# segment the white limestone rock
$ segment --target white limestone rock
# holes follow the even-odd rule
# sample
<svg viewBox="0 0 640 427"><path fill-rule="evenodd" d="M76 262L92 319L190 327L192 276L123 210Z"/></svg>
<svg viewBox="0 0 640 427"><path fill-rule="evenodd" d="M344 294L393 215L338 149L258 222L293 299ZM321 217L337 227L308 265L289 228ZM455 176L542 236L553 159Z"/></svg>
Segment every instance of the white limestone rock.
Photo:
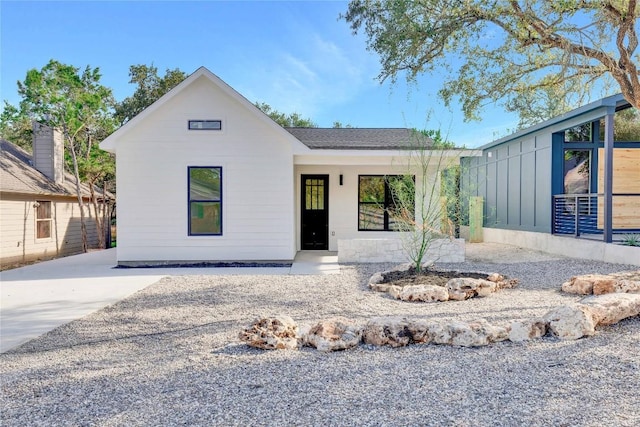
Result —
<svg viewBox="0 0 640 427"><path fill-rule="evenodd" d="M622 293L609 293L605 294L589 296L581 300L579 305L588 307L594 315L594 319L597 325L609 325L614 324L626 318L640 315L640 294Z"/></svg>
<svg viewBox="0 0 640 427"><path fill-rule="evenodd" d="M413 342L420 344L427 344L431 342L432 338L432 334L430 334L430 330L437 324L435 322L422 319L417 319L409 322L407 328L412 337Z"/></svg>
<svg viewBox="0 0 640 427"><path fill-rule="evenodd" d="M615 292L620 293L629 293L640 294L640 280L629 280L623 279L618 281L616 284Z"/></svg>
<svg viewBox="0 0 640 427"><path fill-rule="evenodd" d="M618 279L616 278L612 281L603 281L598 283L594 283L593 288L593 295L601 295L611 293L640 293L640 281L631 280L625 279Z"/></svg>
<svg viewBox="0 0 640 427"><path fill-rule="evenodd" d="M591 336L595 334L595 330L596 322L594 318L594 313L586 305L576 305L572 306L564 305L553 309L543 316L544 321L548 323L549 329L553 334L561 339L572 340L578 339L587 336Z"/></svg>
<svg viewBox="0 0 640 427"><path fill-rule="evenodd" d="M589 295L594 293L594 287L598 288L600 293L605 291L603 290L613 288L617 279L609 275L589 274L588 275L574 276L568 281L562 284L561 288L564 292L582 295Z"/></svg>
<svg viewBox="0 0 640 427"><path fill-rule="evenodd" d="M492 273L487 276L486 280L496 283L498 283L504 280L505 279L504 276L503 276L498 273Z"/></svg>
<svg viewBox="0 0 640 427"><path fill-rule="evenodd" d="M324 352L343 350L358 346L362 339L362 328L350 320L343 317L337 317L330 319L321 321L310 328L308 332L304 335L304 343Z"/></svg>
<svg viewBox="0 0 640 427"><path fill-rule="evenodd" d="M469 323L469 326L476 336L480 337L481 341L487 344L481 344L484 345L503 341L508 339L508 335L509 331L507 327L493 325L484 319L479 319Z"/></svg>
<svg viewBox="0 0 640 427"><path fill-rule="evenodd" d="M567 282L564 282L561 286L561 291L568 293L582 295L589 295L593 293L593 282L585 278L585 276L575 276L570 278Z"/></svg>
<svg viewBox="0 0 640 427"><path fill-rule="evenodd" d="M256 319L239 334L239 338L250 346L262 349L270 350L279 349L298 349L298 327L291 317L284 315L279 315L274 317L269 317Z"/></svg>
<svg viewBox="0 0 640 427"><path fill-rule="evenodd" d="M638 272L626 272L607 275L591 274L572 277L569 281L563 283L562 288L563 292L585 295L601 295L611 293L640 293L640 280L638 280Z"/></svg>
<svg viewBox="0 0 640 427"><path fill-rule="evenodd" d="M449 299L459 301L471 298L477 296L487 296L496 291L497 287L497 283L490 281L481 279L467 278L453 278L448 281L446 287L449 294Z"/></svg>
<svg viewBox="0 0 640 427"><path fill-rule="evenodd" d="M387 293L396 299L400 299L400 295L403 289L403 287L395 285L390 285L387 289Z"/></svg>
<svg viewBox="0 0 640 427"><path fill-rule="evenodd" d="M547 333L548 325L546 321L540 317L536 319L522 319L511 322L509 330L509 340L513 342L520 342L527 341L543 337Z"/></svg>
<svg viewBox="0 0 640 427"><path fill-rule="evenodd" d="M455 321L440 323L431 323L426 325L428 338L426 342L431 342L435 344L454 345L467 347L484 346L492 343L506 340L508 337L508 329L504 327L492 325L484 319L480 319L468 323L459 321Z"/></svg>
<svg viewBox="0 0 640 427"><path fill-rule="evenodd" d="M390 288L393 285L390 283L370 283L369 285L370 289L376 292L388 292Z"/></svg>
<svg viewBox="0 0 640 427"><path fill-rule="evenodd" d="M428 342L435 344L450 345L452 337L450 326L446 323L437 322L429 325L427 331Z"/></svg>
<svg viewBox="0 0 640 427"><path fill-rule="evenodd" d="M364 327L363 334L363 341L367 344L379 346L387 345L393 347L400 347L408 345L413 339L408 327L409 323L406 318L398 317L377 317L369 320Z"/></svg>
<svg viewBox="0 0 640 427"><path fill-rule="evenodd" d="M369 286L373 289L374 287L374 285L378 285L383 283L384 281L384 277L382 273L381 272L377 272L371 276L368 282ZM386 290L382 291L386 293ZM378 290L376 289L374 289L374 290Z"/></svg>
<svg viewBox="0 0 640 427"><path fill-rule="evenodd" d="M411 285L403 287L398 294L397 298L403 301L422 302L436 302L447 301L449 298L449 293L444 287L432 285Z"/></svg>

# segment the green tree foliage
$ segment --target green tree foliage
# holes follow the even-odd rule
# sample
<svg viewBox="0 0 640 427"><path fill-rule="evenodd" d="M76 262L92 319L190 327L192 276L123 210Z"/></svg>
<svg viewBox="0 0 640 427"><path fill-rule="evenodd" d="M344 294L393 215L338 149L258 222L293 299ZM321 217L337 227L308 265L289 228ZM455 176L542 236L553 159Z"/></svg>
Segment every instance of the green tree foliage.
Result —
<svg viewBox="0 0 640 427"><path fill-rule="evenodd" d="M93 184L113 176L113 160L111 156L98 148L97 143L113 130L112 108L114 103L111 89L100 84L101 75L99 69L87 66L84 70L52 60L40 70L32 69L27 72L25 80L18 83L18 93L22 98L19 109L11 108L11 114L18 118L26 117L57 129L62 132L69 161L68 165L75 176L76 194L78 198L82 233L83 249L87 251L87 237L84 205L80 186L82 181ZM96 198L93 185L90 185L94 207L97 213ZM96 213L98 235L102 238L102 227Z"/></svg>
<svg viewBox="0 0 640 427"><path fill-rule="evenodd" d="M137 85L135 92L130 96L115 105L115 117L120 126L130 120L186 78L187 74L177 68L173 69L167 69L163 77L159 77L157 67L139 64L130 66L129 73L130 79L130 83Z"/></svg>
<svg viewBox="0 0 640 427"><path fill-rule="evenodd" d="M589 102L589 94L584 92L573 82L568 82L558 86L550 86L541 88L538 90L520 94L508 101L506 106L508 111L516 111L519 115L518 129L522 129L561 115Z"/></svg>
<svg viewBox="0 0 640 427"><path fill-rule="evenodd" d="M429 141L430 146L434 149L450 149L455 148L455 144L451 141L444 135L440 129L427 129L419 130L414 128L412 131L415 137L421 140L425 137L427 138L426 141Z"/></svg>
<svg viewBox="0 0 640 427"><path fill-rule="evenodd" d="M614 121L614 141L631 142L640 142L640 114L638 110L639 109L630 108L615 112ZM601 123L600 130L601 133L600 140L604 140L604 125Z"/></svg>
<svg viewBox="0 0 640 427"><path fill-rule="evenodd" d="M24 149L28 152L32 152L32 146L33 134L31 118L19 109L5 101L3 110L0 114L0 137L17 145Z"/></svg>
<svg viewBox="0 0 640 427"><path fill-rule="evenodd" d="M274 121L283 127L319 127L309 118L304 118L298 113L292 113L288 114L280 112L272 108L269 104L262 102L256 102L254 105L267 115Z"/></svg>
<svg viewBox="0 0 640 427"><path fill-rule="evenodd" d="M546 94L556 95L577 90L580 97L607 81L614 83L633 106L640 107L640 88L637 47L637 19L640 15L640 7L636 0L420 0L352 0L344 17L356 34L362 28L368 37L368 48L378 53L381 59L380 81L390 78L394 82L401 73L411 82L424 72L440 71L447 77L439 93L447 105L455 98L459 98L466 119L476 119L484 103L502 101L508 109L522 113L526 123L534 119L525 116L531 100Z"/></svg>
<svg viewBox="0 0 640 427"><path fill-rule="evenodd" d="M349 124L343 124L342 122L338 121L334 121L332 127L335 128L353 128L353 126Z"/></svg>

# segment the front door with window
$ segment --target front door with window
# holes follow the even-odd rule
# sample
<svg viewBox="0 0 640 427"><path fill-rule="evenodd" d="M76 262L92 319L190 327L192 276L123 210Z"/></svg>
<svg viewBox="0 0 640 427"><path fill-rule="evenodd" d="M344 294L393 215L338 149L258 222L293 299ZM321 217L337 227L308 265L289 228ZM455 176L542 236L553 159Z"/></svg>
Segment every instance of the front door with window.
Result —
<svg viewBox="0 0 640 427"><path fill-rule="evenodd" d="M328 175L303 175L301 185L302 194L301 195L301 224L302 228L301 237L302 241L301 246L303 250L328 250L329 229L328 224Z"/></svg>

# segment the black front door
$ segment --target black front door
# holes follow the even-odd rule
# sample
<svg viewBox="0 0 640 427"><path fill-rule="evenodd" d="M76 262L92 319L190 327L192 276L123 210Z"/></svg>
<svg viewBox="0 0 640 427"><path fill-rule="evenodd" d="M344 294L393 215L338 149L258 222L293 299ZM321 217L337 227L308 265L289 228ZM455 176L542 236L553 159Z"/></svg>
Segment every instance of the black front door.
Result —
<svg viewBox="0 0 640 427"><path fill-rule="evenodd" d="M302 204L301 208L302 242L301 246L303 250L327 250L329 233L328 228L328 175L303 175L302 178L301 188L302 192L301 197Z"/></svg>

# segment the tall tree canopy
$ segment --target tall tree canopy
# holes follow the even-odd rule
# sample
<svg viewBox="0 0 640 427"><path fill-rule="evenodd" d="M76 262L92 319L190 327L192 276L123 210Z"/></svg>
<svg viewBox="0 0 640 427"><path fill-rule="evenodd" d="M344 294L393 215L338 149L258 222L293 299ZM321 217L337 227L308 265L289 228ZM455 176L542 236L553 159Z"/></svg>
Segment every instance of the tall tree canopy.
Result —
<svg viewBox="0 0 640 427"><path fill-rule="evenodd" d="M131 96L116 104L115 111L115 117L119 124L122 125L134 117L186 78L187 74L179 69L167 69L163 77L158 76L158 67L139 64L130 66L129 71L130 83L138 85L135 91Z"/></svg>
<svg viewBox="0 0 640 427"><path fill-rule="evenodd" d="M638 44L637 29L640 7L635 0L352 0L344 17L356 34L362 28L368 37L368 48L380 54L382 68L378 80L395 79L403 73L410 82L423 72L444 71L447 77L439 93L447 105L454 98L459 98L466 119L477 119L484 102L503 101L508 110L524 112L532 98L552 94L557 96L569 93L586 94L596 86L612 81L635 108L640 107L639 55L636 51Z"/></svg>
<svg viewBox="0 0 640 427"><path fill-rule="evenodd" d="M10 107L8 114L16 120L27 118L43 123L60 131L64 139L66 151L69 157L69 165L75 177L76 194L78 198L83 242L83 249L87 250L87 242L84 207L81 191L80 182L87 182L93 191L93 185L113 175L113 160L109 154L99 149L97 143L109 134L114 128L112 109L114 102L111 89L100 84L101 75L99 69L88 66L82 71L75 67L52 60L40 70L32 69L27 72L24 82L18 82L18 93L22 98L18 108ZM101 227L98 223L98 235L102 236ZM95 208L95 193L92 193Z"/></svg>

